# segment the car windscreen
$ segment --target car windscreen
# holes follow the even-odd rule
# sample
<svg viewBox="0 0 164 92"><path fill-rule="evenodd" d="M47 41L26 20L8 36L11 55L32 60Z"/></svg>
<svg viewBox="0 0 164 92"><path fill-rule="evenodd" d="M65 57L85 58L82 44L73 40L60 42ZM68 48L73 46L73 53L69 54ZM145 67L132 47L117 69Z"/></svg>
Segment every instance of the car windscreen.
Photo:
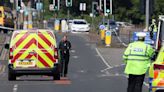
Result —
<svg viewBox="0 0 164 92"><path fill-rule="evenodd" d="M75 21L72 23L77 24L88 24L84 21Z"/></svg>
<svg viewBox="0 0 164 92"><path fill-rule="evenodd" d="M116 23L114 22L109 22L109 25L116 25Z"/></svg>

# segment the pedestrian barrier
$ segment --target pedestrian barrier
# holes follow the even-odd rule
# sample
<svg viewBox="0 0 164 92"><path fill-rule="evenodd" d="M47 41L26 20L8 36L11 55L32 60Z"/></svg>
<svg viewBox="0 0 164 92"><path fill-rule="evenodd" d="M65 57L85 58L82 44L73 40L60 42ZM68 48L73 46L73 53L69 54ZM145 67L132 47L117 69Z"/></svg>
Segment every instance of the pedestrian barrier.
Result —
<svg viewBox="0 0 164 92"><path fill-rule="evenodd" d="M120 43L122 43L123 46L127 47L128 45L121 40L121 39L115 30L111 30L116 34L116 36Z"/></svg>

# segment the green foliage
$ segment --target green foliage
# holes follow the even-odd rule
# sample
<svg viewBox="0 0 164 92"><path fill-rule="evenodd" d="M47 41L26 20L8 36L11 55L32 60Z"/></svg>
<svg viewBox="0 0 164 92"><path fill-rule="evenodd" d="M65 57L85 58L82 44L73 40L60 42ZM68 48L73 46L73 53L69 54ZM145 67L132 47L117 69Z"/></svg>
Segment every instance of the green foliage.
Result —
<svg viewBox="0 0 164 92"><path fill-rule="evenodd" d="M142 14L140 10L140 0L113 0L113 13L115 20L122 21L133 22L131 23L138 24L143 24L145 20L145 14ZM91 12L92 6L92 1L100 1L98 0L73 0L73 6L69 8L70 10L70 17L73 18L81 18L81 12L79 10L79 6L80 2L86 2L87 6L87 11L84 12L84 18L85 18L89 21L91 20L91 16L90 18L89 15ZM154 0L155 2L153 10L154 9L152 16L149 18L158 18L158 15L163 15L164 13L164 7L163 9L164 4L163 0ZM68 9L65 5L65 0L59 0L61 1L61 5L60 10L58 13L58 17L61 18L67 18L67 9ZM50 11L49 10L49 0L44 0L45 2L45 11L46 9L45 15L44 13L46 19L51 18L49 17L54 17L54 12ZM98 20L97 18L101 18L101 16L96 17L96 18L97 21Z"/></svg>

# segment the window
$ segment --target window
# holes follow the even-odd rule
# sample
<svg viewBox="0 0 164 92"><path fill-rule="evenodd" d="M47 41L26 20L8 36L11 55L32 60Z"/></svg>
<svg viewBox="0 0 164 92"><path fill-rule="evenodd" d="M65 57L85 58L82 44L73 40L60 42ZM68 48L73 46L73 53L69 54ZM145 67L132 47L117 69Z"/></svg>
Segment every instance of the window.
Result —
<svg viewBox="0 0 164 92"><path fill-rule="evenodd" d="M160 30L160 32L161 30L160 35L162 42L164 42L164 22L162 21L161 20L161 25Z"/></svg>

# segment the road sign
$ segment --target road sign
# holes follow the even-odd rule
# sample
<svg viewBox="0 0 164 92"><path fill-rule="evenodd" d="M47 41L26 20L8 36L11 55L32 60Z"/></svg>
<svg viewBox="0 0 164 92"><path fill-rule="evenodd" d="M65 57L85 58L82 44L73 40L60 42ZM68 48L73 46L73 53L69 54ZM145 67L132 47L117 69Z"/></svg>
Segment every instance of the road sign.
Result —
<svg viewBox="0 0 164 92"><path fill-rule="evenodd" d="M105 25L100 25L99 28L101 30L105 29Z"/></svg>
<svg viewBox="0 0 164 92"><path fill-rule="evenodd" d="M110 36L111 35L111 31L106 31L106 36Z"/></svg>
<svg viewBox="0 0 164 92"><path fill-rule="evenodd" d="M80 11L86 11L86 3L80 3Z"/></svg>

